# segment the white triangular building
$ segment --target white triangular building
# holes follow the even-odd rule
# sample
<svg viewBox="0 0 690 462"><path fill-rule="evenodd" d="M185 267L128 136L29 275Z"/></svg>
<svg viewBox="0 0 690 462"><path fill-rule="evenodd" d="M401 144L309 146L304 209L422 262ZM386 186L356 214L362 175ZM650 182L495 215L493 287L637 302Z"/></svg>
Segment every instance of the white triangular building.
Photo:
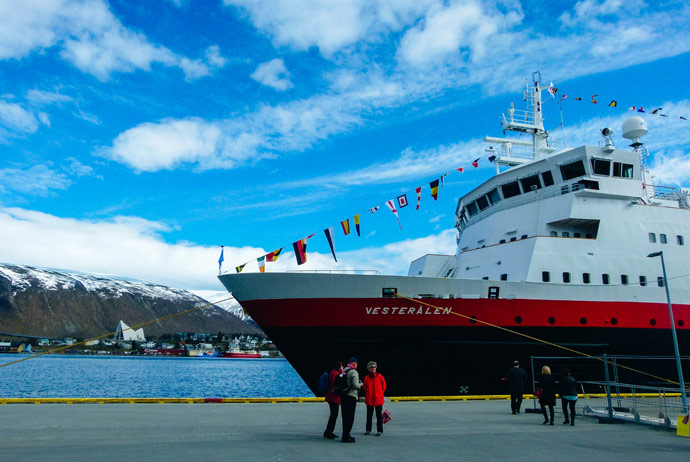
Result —
<svg viewBox="0 0 690 462"><path fill-rule="evenodd" d="M127 324L120 320L115 335L115 340L122 341L132 341L145 342L146 340L144 333L143 328L135 329L130 328Z"/></svg>

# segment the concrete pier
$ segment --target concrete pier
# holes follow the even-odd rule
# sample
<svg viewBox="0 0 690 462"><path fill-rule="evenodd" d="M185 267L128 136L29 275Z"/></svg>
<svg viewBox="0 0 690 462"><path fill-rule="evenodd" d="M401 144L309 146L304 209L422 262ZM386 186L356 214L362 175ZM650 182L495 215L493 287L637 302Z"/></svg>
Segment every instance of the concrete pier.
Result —
<svg viewBox="0 0 690 462"><path fill-rule="evenodd" d="M575 427L561 425L562 417L558 415L555 426L543 425L541 414L511 414L509 401L394 402L385 404L392 414L392 421L385 425L383 437L364 436L366 410L363 403L358 404L353 434L358 439L354 445L322 438L329 407L323 402L284 403L86 404L9 404L0 406L0 452L4 460L65 462L111 460L158 462L191 461L245 461L250 460L283 461L326 460L334 461L371 460L419 461L430 460L485 460L532 461L547 459L562 461L612 460L643 461L684 460L690 453L690 439L677 436L671 431L626 424L599 424L596 419L578 416ZM339 418L336 433L341 434Z"/></svg>

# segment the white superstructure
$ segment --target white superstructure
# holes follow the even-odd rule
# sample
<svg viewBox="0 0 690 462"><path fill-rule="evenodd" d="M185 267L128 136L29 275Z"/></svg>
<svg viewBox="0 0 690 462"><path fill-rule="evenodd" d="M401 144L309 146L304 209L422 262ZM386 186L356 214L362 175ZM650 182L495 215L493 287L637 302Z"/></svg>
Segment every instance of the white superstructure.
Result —
<svg viewBox="0 0 690 462"><path fill-rule="evenodd" d="M644 162L648 154L639 139L647 132L643 118L631 117L623 124L623 136L633 141L632 150L617 149L612 142L610 129L602 129L603 145L557 150L548 146L541 110L541 90L538 81L525 91L528 111L517 111L513 106L501 121L505 131L515 131L530 134L533 142L518 139L486 137L485 141L493 145L488 151L495 156L496 175L461 198L455 211L458 245L455 256L428 255L412 262L408 276L523 282L555 285L602 286L657 286L663 284L660 261L646 257L650 253L663 249L668 272L674 292L685 292L684 299L676 301L688 303L689 278L677 276L687 275L690 247L685 243L690 234L690 212L687 193L679 188L655 186L645 182L649 175ZM500 166L510 167L500 173Z"/></svg>

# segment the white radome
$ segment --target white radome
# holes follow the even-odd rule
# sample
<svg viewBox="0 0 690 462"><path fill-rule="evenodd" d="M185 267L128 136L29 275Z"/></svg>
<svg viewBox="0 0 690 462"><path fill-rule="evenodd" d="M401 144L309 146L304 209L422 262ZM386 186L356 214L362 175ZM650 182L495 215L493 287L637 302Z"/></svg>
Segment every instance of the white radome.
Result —
<svg viewBox="0 0 690 462"><path fill-rule="evenodd" d="M627 119L623 122L622 129L622 136L627 139L632 140L638 140L642 137L648 133L647 125L644 119L638 116L634 116Z"/></svg>

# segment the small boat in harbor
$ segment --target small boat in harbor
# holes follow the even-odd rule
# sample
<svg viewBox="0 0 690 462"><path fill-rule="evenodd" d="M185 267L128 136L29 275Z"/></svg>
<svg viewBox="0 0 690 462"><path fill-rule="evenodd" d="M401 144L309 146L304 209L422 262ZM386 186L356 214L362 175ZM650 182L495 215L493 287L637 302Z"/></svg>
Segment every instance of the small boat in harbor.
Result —
<svg viewBox="0 0 690 462"><path fill-rule="evenodd" d="M241 350L237 348L232 348L227 351L221 354L223 358L248 359L254 359L263 357L260 353L255 350Z"/></svg>

